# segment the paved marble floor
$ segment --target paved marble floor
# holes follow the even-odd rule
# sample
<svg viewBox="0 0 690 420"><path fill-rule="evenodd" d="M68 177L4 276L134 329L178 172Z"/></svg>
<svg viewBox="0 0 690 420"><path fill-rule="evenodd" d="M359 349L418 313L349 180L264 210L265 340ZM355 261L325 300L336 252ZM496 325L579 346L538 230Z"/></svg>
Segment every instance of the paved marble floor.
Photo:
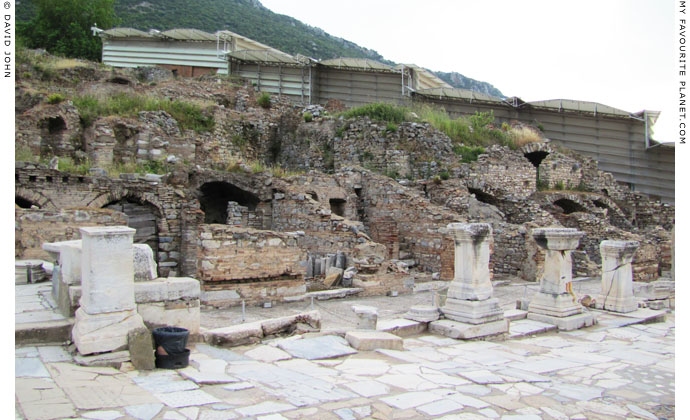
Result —
<svg viewBox="0 0 690 420"><path fill-rule="evenodd" d="M308 360L295 357L279 347L281 340L227 350L200 344L192 346L191 365L185 369L138 372L126 363L121 369L76 366L66 348L54 346L17 348L15 357L16 419L195 419L199 420L248 418L269 420L288 419L502 419L507 420L560 419L651 419L674 418L675 396L674 370L675 318L671 313L665 322L618 327L612 318L606 318L597 326L577 331L552 333L502 341L482 341L464 342L433 335L422 335L404 339L404 351L386 350L360 352L332 359ZM291 337L283 340L312 339Z"/></svg>

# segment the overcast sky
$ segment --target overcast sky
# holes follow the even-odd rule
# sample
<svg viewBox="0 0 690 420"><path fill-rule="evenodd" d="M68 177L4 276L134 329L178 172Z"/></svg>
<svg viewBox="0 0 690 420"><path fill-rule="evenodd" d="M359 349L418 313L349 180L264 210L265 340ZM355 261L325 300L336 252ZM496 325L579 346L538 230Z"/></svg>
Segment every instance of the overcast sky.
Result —
<svg viewBox="0 0 690 420"><path fill-rule="evenodd" d="M574 2L546 0L511 1L417 0L260 0L264 6L277 13L288 15L308 24L376 51L387 59L400 63L412 63L437 71L455 71L472 78L491 83L507 96L517 96L527 101L563 98L597 102L632 112L646 109L673 112L673 102L676 95L674 69L674 0L581 0ZM660 138L661 129L657 129L655 137L662 141L675 141L671 138Z"/></svg>

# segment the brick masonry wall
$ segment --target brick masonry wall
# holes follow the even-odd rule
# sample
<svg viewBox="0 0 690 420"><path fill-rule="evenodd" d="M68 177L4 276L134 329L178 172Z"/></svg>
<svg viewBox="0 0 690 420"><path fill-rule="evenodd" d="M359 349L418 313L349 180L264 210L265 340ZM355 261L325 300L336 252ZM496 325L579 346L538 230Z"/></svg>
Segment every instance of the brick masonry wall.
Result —
<svg viewBox="0 0 690 420"><path fill-rule="evenodd" d="M262 231L246 228L240 228L224 225L205 225L200 225L199 232L198 277L205 285L215 282L232 281L259 281L269 279L279 279L283 277L303 277L305 270L299 263L306 260L307 253L297 245L297 234Z"/></svg>
<svg viewBox="0 0 690 420"><path fill-rule="evenodd" d="M29 209L15 208L15 259L41 259L50 261L49 254L41 248L43 243L82 239L79 228L93 226L122 226L127 224L126 216L122 213L106 209L51 210Z"/></svg>

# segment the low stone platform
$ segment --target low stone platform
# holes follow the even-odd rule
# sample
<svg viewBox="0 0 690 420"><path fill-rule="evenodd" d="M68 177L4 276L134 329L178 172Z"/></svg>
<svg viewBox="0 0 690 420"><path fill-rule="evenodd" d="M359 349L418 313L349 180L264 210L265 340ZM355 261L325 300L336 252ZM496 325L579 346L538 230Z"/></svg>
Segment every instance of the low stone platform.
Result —
<svg viewBox="0 0 690 420"><path fill-rule="evenodd" d="M564 317L559 317L529 312L527 316L527 319L554 325L561 331L570 331L591 326L596 324L596 315L590 312L582 313Z"/></svg>
<svg viewBox="0 0 690 420"><path fill-rule="evenodd" d="M398 318L390 320L380 320L377 324L377 330L393 334L402 337L406 337L411 336L425 332L428 327L428 323L401 318Z"/></svg>
<svg viewBox="0 0 690 420"><path fill-rule="evenodd" d="M500 335L504 334L508 332L508 320L503 320L495 321L482 324L471 324L448 320L441 320L429 323L429 332L440 334L451 338L464 340L482 338Z"/></svg>
<svg viewBox="0 0 690 420"><path fill-rule="evenodd" d="M380 349L399 350L403 350L403 342L401 338L395 335L389 333L378 331L351 331L346 334L345 338L352 347L361 351L366 351Z"/></svg>

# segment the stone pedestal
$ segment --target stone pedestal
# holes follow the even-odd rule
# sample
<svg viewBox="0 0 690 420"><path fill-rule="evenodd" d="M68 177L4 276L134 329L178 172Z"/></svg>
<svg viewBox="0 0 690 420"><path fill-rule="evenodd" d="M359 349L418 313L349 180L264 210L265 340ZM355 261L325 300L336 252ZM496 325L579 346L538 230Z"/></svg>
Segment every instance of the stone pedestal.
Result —
<svg viewBox="0 0 690 420"><path fill-rule="evenodd" d="M637 302L633 295L633 285L632 260L634 253L639 246L639 242L633 241L617 241L607 240L600 243L600 249L602 260L602 270L601 293L596 299L598 304L602 309L617 312L631 312L637 310L638 306Z"/></svg>
<svg viewBox="0 0 690 420"><path fill-rule="evenodd" d="M378 315L377 308L369 306L361 305L353 305L352 309L357 317L358 319L356 329L376 330L377 322Z"/></svg>
<svg viewBox="0 0 690 420"><path fill-rule="evenodd" d="M71 335L81 355L99 352L116 351L127 347L127 333L134 328L144 327L142 318L136 311L134 292L133 243L134 229L122 226L115 227L90 227L80 228L82 239L81 271L82 293L80 301L81 306L75 313L76 322Z"/></svg>
<svg viewBox="0 0 690 420"><path fill-rule="evenodd" d="M454 278L449 287L445 304L440 310L447 320L432 322L429 329L454 338L468 339L500 334L507 332L508 328L508 322L504 320L503 311L500 306L498 299L492 297L493 287L490 280L489 263L489 244L492 234L491 225L483 223L468 224L450 223L447 228L453 235L455 243L455 255ZM452 328L440 328L452 324Z"/></svg>
<svg viewBox="0 0 690 420"><path fill-rule="evenodd" d="M454 236L455 246L455 265L454 278L449 287L446 302L441 311L446 318L461 322L473 324L479 324L496 321L503 319L503 311L500 307L498 299L492 297L493 287L490 280L489 263L489 243L492 233L490 224L480 223L470 224L452 223L447 227Z"/></svg>
<svg viewBox="0 0 690 420"><path fill-rule="evenodd" d="M568 287L572 280L572 261L571 254L577 247L580 239L585 233L569 228L541 228L533 230L532 234L538 246L546 250L543 275L540 281L540 290L532 297L528 309L528 318L534 320L557 325L559 329L568 330L576 329L593 323L594 316L589 313L583 314L583 308L568 291ZM577 316L577 322L568 322L567 317Z"/></svg>

